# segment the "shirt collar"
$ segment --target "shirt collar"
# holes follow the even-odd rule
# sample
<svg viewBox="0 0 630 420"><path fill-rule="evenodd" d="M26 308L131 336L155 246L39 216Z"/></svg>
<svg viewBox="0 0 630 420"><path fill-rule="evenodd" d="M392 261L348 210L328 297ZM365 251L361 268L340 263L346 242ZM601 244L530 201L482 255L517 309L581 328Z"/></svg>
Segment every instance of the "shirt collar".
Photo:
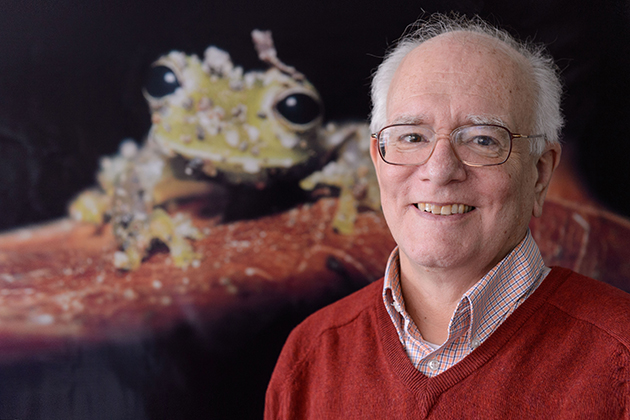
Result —
<svg viewBox="0 0 630 420"><path fill-rule="evenodd" d="M502 260L463 295L450 321L448 342L468 332L470 341L475 341L475 347L485 340L537 287L549 271L545 266L539 250L529 230L524 239ZM399 250L397 246L390 255L385 271L383 291L383 300L402 342L406 333L400 318L409 318L406 311L400 283L400 269Z"/></svg>

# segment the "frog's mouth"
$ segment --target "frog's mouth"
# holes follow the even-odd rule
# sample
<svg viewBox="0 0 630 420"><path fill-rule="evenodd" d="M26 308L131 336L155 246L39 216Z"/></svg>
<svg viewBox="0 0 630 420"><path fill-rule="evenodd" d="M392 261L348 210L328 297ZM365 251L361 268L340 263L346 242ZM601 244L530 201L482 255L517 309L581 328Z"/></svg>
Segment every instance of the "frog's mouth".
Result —
<svg viewBox="0 0 630 420"><path fill-rule="evenodd" d="M161 138L156 134L149 137L166 154L172 157L180 156L188 162L186 172L186 176L193 176L201 173L212 178L219 177L230 183L239 184L251 184L263 187L277 179L298 180L315 171L319 166L319 161L316 154L298 162L290 158L275 158L267 157L261 158L253 156L240 156L236 155L227 157L222 154L177 143Z"/></svg>

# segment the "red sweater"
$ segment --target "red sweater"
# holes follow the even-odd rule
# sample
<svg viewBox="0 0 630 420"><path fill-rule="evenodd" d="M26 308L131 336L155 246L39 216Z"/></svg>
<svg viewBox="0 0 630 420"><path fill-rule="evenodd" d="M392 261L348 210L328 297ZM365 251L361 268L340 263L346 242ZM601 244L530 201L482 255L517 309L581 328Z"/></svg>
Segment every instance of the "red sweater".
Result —
<svg viewBox="0 0 630 420"><path fill-rule="evenodd" d="M465 419L523 419L540 418L563 419L630 419L630 295L612 287L562 268L554 268L538 289L479 347L458 364L433 378L428 378L413 367L406 355L382 301L382 279L312 315L292 332L281 354L267 391L265 419Z"/></svg>

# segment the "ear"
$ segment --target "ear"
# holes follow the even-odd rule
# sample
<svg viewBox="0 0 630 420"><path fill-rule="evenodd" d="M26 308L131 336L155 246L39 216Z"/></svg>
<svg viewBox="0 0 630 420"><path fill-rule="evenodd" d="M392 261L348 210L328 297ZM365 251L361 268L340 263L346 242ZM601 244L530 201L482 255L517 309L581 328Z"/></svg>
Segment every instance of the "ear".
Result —
<svg viewBox="0 0 630 420"><path fill-rule="evenodd" d="M383 164L378 148L378 141L375 137L371 137L370 142L370 154L374 167L379 185L380 187L380 165Z"/></svg>
<svg viewBox="0 0 630 420"><path fill-rule="evenodd" d="M375 168L377 167L377 163L380 158L378 148L378 139L373 136L371 136L370 141L370 154L373 164Z"/></svg>
<svg viewBox="0 0 630 420"><path fill-rule="evenodd" d="M537 159L536 168L537 178L534 191L535 197L533 212L533 217L540 217L542 213L544 201L547 193L552 176L560 161L561 153L561 147L558 143L554 144L548 145L544 153Z"/></svg>

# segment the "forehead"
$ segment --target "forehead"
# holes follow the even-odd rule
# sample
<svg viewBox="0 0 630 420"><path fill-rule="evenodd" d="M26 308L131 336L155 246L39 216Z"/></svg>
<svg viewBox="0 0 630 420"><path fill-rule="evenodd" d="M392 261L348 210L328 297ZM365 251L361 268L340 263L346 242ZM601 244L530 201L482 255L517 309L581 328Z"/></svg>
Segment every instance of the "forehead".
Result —
<svg viewBox="0 0 630 420"><path fill-rule="evenodd" d="M402 61L393 78L388 94L387 107L388 121L426 113L430 114L443 111L465 122L470 115L483 116L503 120L514 125L521 126L529 124L533 113L534 93L530 65L522 55L504 43L486 35L462 32L455 32L442 35L429 40L412 50Z"/></svg>

